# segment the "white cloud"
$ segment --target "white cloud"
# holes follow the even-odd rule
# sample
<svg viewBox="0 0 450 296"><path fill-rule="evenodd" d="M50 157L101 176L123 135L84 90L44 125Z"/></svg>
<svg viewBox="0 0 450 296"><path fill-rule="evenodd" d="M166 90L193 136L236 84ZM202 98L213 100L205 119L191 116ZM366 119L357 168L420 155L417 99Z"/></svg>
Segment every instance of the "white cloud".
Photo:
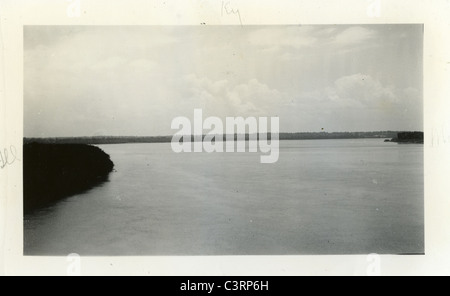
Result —
<svg viewBox="0 0 450 296"><path fill-rule="evenodd" d="M335 27L328 27L324 29L321 29L317 30L316 34L322 36L327 36L331 35L331 34L336 32L338 29Z"/></svg>
<svg viewBox="0 0 450 296"><path fill-rule="evenodd" d="M368 41L374 39L377 35L375 31L370 29L357 26L359 27L351 27L343 31L332 38L332 43L343 46L348 45L355 45L363 43Z"/></svg>
<svg viewBox="0 0 450 296"><path fill-rule="evenodd" d="M106 59L98 61L90 67L91 69L99 71L108 71L112 69L116 69L123 66L127 63L127 60L123 58L115 56L111 56L113 57L107 57Z"/></svg>
<svg viewBox="0 0 450 296"><path fill-rule="evenodd" d="M297 124L293 127L288 125L286 129L297 130L317 130L321 124L329 131L387 130L411 130L415 129L419 130L422 122L422 97L420 91L414 88L399 89L393 86L385 85L370 75L358 73L358 74L344 76L336 80L327 88L300 93L284 113L287 118L293 118L294 112L300 116L288 124Z"/></svg>
<svg viewBox="0 0 450 296"><path fill-rule="evenodd" d="M264 48L267 50L271 50L285 48L283 47L298 49L311 47L316 44L317 40L313 33L312 27L290 27L288 28L282 27L280 28L266 28L260 29L255 31L250 34L249 40L252 45Z"/></svg>
<svg viewBox="0 0 450 296"><path fill-rule="evenodd" d="M249 40L251 44L259 48L261 52L272 56L280 61L289 62L297 62L319 56L334 54L350 53L356 51L373 47L379 44L375 42L378 36L378 32L374 29L360 26L342 27L338 26L334 27L324 26L309 26L295 27L294 26L287 28L263 28L250 33Z"/></svg>
<svg viewBox="0 0 450 296"><path fill-rule="evenodd" d="M365 107L370 107L375 108L389 104L395 104L399 102L399 98L395 95L395 89L387 86L383 86L380 81L373 79L370 75L358 74L342 77L335 81L334 85L330 88L327 89L327 93L330 100L335 102L342 103L346 106L351 106L355 104Z"/></svg>
<svg viewBox="0 0 450 296"><path fill-rule="evenodd" d="M205 77L199 77L191 73L185 80L189 83L190 93L189 101L190 109L202 107L211 116L217 116L221 117L232 116L262 116L270 114L279 106L283 104L285 96L279 91L271 88L267 85L262 83L256 79L252 79L244 83L234 84L226 80L214 81Z"/></svg>
<svg viewBox="0 0 450 296"><path fill-rule="evenodd" d="M141 58L143 59L137 59L130 62L129 61L129 66L134 69L139 69L148 71L154 69L157 65L158 64L154 61L147 59Z"/></svg>

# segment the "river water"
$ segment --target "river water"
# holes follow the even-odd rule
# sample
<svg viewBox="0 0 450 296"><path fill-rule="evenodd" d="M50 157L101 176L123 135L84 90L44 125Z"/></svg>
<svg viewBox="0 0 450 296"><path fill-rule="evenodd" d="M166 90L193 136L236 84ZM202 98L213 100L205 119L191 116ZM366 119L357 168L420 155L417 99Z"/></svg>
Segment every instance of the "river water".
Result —
<svg viewBox="0 0 450 296"><path fill-rule="evenodd" d="M281 141L279 162L273 164L261 164L259 153L173 153L169 144L128 144L99 146L114 160L116 172L111 174L108 182L83 194L71 197L25 218L24 225L24 254L29 255L65 255L76 253L84 256L199 255L286 255L309 254L406 254L424 252L424 181L423 145L404 145L385 143L380 139Z"/></svg>

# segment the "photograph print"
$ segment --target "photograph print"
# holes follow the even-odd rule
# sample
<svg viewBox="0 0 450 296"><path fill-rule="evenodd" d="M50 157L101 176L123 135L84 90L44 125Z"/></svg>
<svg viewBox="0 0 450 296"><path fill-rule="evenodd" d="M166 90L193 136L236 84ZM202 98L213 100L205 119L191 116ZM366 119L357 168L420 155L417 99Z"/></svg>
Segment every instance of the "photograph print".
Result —
<svg viewBox="0 0 450 296"><path fill-rule="evenodd" d="M66 256L74 253L84 256L182 256L265 255L424 254L423 38L425 29L421 24L385 25L178 26L24 26L24 98L23 219L25 256Z"/></svg>

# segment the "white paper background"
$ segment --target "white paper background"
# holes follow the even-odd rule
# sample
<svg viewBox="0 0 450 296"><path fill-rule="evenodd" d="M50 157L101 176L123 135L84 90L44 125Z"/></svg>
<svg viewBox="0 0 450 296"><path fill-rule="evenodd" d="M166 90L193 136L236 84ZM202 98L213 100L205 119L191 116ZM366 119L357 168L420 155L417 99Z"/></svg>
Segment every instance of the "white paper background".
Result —
<svg viewBox="0 0 450 296"><path fill-rule="evenodd" d="M380 256L380 275L419 275L450 274L450 258L447 254L450 249L450 133L450 35L450 2L443 0L381 0L380 17L374 17L370 6L377 0L259 0L243 1L231 0L229 6L239 10L244 25L270 24L358 24L425 23L425 51L424 55L425 93L425 156L426 256ZM208 25L241 24L236 15L222 15L222 0L133 0L123 1L101 0L80 0L80 17L68 17L67 9L78 0L23 1L19 0L0 0L0 150L15 145L21 156L23 131L23 46L22 31L23 25L199 25L204 22ZM292 275L366 275L377 269L377 260L367 256L288 256L246 257L197 257L81 258L80 270L82 275ZM12 165L0 170L0 274L15 275L67 275L74 265L67 261L67 257L23 257L22 178L21 162L17 161Z"/></svg>

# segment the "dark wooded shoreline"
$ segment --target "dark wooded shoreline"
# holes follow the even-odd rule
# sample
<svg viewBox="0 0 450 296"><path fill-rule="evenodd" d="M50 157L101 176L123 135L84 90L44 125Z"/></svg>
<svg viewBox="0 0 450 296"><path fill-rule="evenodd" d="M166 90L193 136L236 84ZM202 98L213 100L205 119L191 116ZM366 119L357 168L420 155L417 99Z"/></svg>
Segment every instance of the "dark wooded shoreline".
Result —
<svg viewBox="0 0 450 296"><path fill-rule="evenodd" d="M403 133L398 133L397 137L393 138L390 142L395 142L401 144L424 144L424 133L422 132L401 132Z"/></svg>
<svg viewBox="0 0 450 296"><path fill-rule="evenodd" d="M114 165L109 156L98 147L80 144L52 144L30 143L24 145L23 157L24 187L24 213L27 214L67 197L84 192L108 180L109 174L113 171Z"/></svg>

